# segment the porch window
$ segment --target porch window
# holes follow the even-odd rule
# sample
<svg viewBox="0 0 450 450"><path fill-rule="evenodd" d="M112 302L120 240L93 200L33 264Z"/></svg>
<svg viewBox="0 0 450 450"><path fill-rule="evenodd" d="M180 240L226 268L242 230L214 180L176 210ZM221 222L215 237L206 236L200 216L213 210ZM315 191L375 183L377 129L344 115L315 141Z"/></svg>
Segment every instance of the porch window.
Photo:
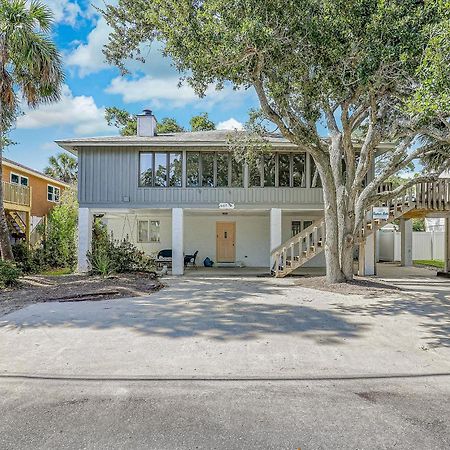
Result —
<svg viewBox="0 0 450 450"><path fill-rule="evenodd" d="M261 187L261 183L262 177L261 178L262 166L262 158L260 157L258 158L253 160L248 163L249 177L249 186L252 187Z"/></svg>
<svg viewBox="0 0 450 450"><path fill-rule="evenodd" d="M20 175L13 173L11 173L10 176L10 182L15 184L19 184L23 186L28 186L28 177Z"/></svg>
<svg viewBox="0 0 450 450"><path fill-rule="evenodd" d="M57 187L50 185L48 185L48 190L47 195L48 201L55 202L59 202L60 196L60 189Z"/></svg>
<svg viewBox="0 0 450 450"><path fill-rule="evenodd" d="M242 162L238 162L234 157L231 157L231 187L243 187L243 166Z"/></svg>
<svg viewBox="0 0 450 450"><path fill-rule="evenodd" d="M291 183L290 182L290 170L291 155L287 154L279 154L278 183L280 187L290 187Z"/></svg>
<svg viewBox="0 0 450 450"><path fill-rule="evenodd" d="M196 187L200 186L205 187L243 187L243 170L242 163L237 163L230 153L220 152L221 153L205 152L187 152L186 177L188 187Z"/></svg>
<svg viewBox="0 0 450 450"><path fill-rule="evenodd" d="M200 182L200 172L199 161L200 163L199 153L195 152L187 152L187 162L186 166L187 172L186 176L187 182L187 187L195 187L199 186Z"/></svg>
<svg viewBox="0 0 450 450"><path fill-rule="evenodd" d="M177 187L181 186L182 162L182 153L156 152L140 152L139 169L139 187Z"/></svg>
<svg viewBox="0 0 450 450"><path fill-rule="evenodd" d="M169 187L182 187L182 157L181 153L169 153Z"/></svg>
<svg viewBox="0 0 450 450"><path fill-rule="evenodd" d="M292 163L293 169L293 187L306 187L306 157L305 153L295 153L293 156L293 165Z"/></svg>
<svg viewBox="0 0 450 450"><path fill-rule="evenodd" d="M154 187L163 187L167 185L167 153L161 153L157 152L154 154L155 160L155 170Z"/></svg>
<svg viewBox="0 0 450 450"><path fill-rule="evenodd" d="M228 183L229 177L229 153L216 153L216 171L217 175L216 184L217 187L229 187L229 181Z"/></svg>
<svg viewBox="0 0 450 450"><path fill-rule="evenodd" d="M160 221L144 220L138 220L138 243L160 243Z"/></svg>
<svg viewBox="0 0 450 450"><path fill-rule="evenodd" d="M267 187L274 187L275 185L275 173L276 163L275 165L276 154L272 153L271 153L263 155L263 159L264 163L263 167L264 171L264 186Z"/></svg>
<svg viewBox="0 0 450 450"><path fill-rule="evenodd" d="M215 157L214 153L201 153L201 171L202 187L214 187L214 163Z"/></svg>

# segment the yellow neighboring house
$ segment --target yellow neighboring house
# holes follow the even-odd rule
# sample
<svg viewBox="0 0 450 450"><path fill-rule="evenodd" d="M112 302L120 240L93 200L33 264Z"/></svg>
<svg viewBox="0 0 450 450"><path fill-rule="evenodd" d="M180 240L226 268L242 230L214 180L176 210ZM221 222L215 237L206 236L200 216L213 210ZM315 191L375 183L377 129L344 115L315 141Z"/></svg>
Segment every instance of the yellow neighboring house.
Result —
<svg viewBox="0 0 450 450"><path fill-rule="evenodd" d="M29 241L31 232L37 225L59 201L62 191L70 186L66 183L48 176L38 171L11 160L3 158L3 171L2 184L4 196L4 206L12 240L12 241L23 240Z"/></svg>

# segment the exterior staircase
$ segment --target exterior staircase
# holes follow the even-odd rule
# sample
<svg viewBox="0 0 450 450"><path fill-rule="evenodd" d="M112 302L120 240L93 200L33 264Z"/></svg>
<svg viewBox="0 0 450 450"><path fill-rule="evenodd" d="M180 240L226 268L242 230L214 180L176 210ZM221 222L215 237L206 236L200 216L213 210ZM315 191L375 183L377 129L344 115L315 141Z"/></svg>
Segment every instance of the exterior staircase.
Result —
<svg viewBox="0 0 450 450"><path fill-rule="evenodd" d="M26 239L26 224L18 212L9 210L6 213L6 217L11 236L16 239Z"/></svg>
<svg viewBox="0 0 450 450"><path fill-rule="evenodd" d="M372 209L366 213L366 220L357 237L355 245L364 244L366 238L386 225L398 219L423 218L430 214L450 214L450 179L441 179L435 182L419 183L406 191L405 193L386 202L379 202L373 206L382 207L388 210L388 217L380 219L373 218ZM276 277L285 277L312 259L323 251L326 233L324 218L320 218L311 225L276 248L271 252L272 268L272 274ZM393 188L389 182L379 188L381 192L389 191Z"/></svg>

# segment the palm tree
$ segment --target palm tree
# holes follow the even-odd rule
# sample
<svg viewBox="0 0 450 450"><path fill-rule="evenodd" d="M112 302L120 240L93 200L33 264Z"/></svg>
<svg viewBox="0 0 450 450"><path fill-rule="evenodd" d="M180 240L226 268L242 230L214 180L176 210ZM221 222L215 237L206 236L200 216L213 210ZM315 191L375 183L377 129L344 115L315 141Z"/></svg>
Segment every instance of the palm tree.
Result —
<svg viewBox="0 0 450 450"><path fill-rule="evenodd" d="M77 160L72 156L66 153L60 152L56 157L54 156L49 157L49 166L44 169L44 173L49 176L59 179L67 183L71 184L76 182L77 178Z"/></svg>
<svg viewBox="0 0 450 450"><path fill-rule="evenodd" d="M53 14L47 6L36 0L0 0L0 180L2 176L2 155L3 145L7 133L13 125L19 111L19 93L29 107L36 107L40 104L59 100L61 86L64 80L61 57L50 36L51 27L53 22ZM0 248L3 259L13 259L8 229L3 202L3 190L0 182Z"/></svg>

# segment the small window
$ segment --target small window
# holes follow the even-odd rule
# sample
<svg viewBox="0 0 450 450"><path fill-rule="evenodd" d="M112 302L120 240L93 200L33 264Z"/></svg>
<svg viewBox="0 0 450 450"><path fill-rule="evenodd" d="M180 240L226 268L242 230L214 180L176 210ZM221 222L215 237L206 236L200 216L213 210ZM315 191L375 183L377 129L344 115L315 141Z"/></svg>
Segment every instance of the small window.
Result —
<svg viewBox="0 0 450 450"><path fill-rule="evenodd" d="M23 185L21 186L28 186L28 177L19 175L14 173L11 173L10 175L10 179L11 183Z"/></svg>
<svg viewBox="0 0 450 450"><path fill-rule="evenodd" d="M138 243L160 243L160 221L142 220L138 220Z"/></svg>
<svg viewBox="0 0 450 450"><path fill-rule="evenodd" d="M263 166L264 172L264 186L269 187L274 187L275 185L275 156L274 152L269 154L265 154L263 158L264 162Z"/></svg>
<svg viewBox="0 0 450 450"><path fill-rule="evenodd" d="M301 221L292 221L291 225L292 235L293 236L301 232Z"/></svg>
<svg viewBox="0 0 450 450"><path fill-rule="evenodd" d="M48 185L48 191L47 195L48 201L55 202L59 202L60 198L60 188L50 185Z"/></svg>

